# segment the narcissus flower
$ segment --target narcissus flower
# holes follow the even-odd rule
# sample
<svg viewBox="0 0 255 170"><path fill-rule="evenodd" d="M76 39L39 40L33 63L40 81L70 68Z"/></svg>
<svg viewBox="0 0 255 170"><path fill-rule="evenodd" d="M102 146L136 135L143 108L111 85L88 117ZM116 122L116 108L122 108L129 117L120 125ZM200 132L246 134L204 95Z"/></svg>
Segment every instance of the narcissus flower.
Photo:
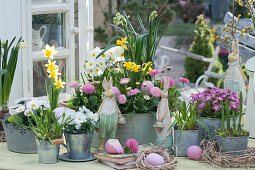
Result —
<svg viewBox="0 0 255 170"><path fill-rule="evenodd" d="M58 81L58 78L55 83L56 87L59 88L64 88L64 86L63 85L67 83L63 82L62 83L61 77Z"/></svg>
<svg viewBox="0 0 255 170"><path fill-rule="evenodd" d="M131 70L133 64L130 62L124 62L123 66L126 67L127 70Z"/></svg>
<svg viewBox="0 0 255 170"><path fill-rule="evenodd" d="M52 61L53 59L53 55L57 54L57 51L55 50L55 46L50 47L48 44L47 44L45 48L45 49L42 50L43 54L44 52L44 56L50 58Z"/></svg>
<svg viewBox="0 0 255 170"><path fill-rule="evenodd" d="M56 62L57 61L53 61L49 59L48 62L49 63L44 65L47 67L47 72L50 73L50 71L54 70L55 69L59 67L56 65L55 66Z"/></svg>
<svg viewBox="0 0 255 170"><path fill-rule="evenodd" d="M122 38L121 40L117 40L116 44L120 46L121 46L121 48L127 49L127 45L126 47L127 41L127 37Z"/></svg>

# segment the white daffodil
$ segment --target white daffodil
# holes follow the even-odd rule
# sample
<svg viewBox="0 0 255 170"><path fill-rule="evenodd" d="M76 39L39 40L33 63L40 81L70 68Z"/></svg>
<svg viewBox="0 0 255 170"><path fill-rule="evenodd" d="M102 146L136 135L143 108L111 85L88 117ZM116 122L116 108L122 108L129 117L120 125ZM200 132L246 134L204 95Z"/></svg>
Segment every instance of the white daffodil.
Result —
<svg viewBox="0 0 255 170"><path fill-rule="evenodd" d="M125 61L124 54L124 48L121 48L121 46L117 46L116 48L115 46L116 57L116 61Z"/></svg>
<svg viewBox="0 0 255 170"><path fill-rule="evenodd" d="M91 52L90 50L89 57L88 56L89 59L93 58L94 59L100 54L101 50L99 47L94 48Z"/></svg>
<svg viewBox="0 0 255 170"><path fill-rule="evenodd" d="M25 41L21 41L19 45L19 47L23 49L27 48L27 45Z"/></svg>
<svg viewBox="0 0 255 170"><path fill-rule="evenodd" d="M150 100L150 97L147 95L145 95L144 98L146 100Z"/></svg>
<svg viewBox="0 0 255 170"><path fill-rule="evenodd" d="M50 58L52 61L53 59L53 55L57 54L57 51L55 50L55 46L51 46L51 48L48 44L44 47L46 48L41 51L44 53L44 56Z"/></svg>
<svg viewBox="0 0 255 170"><path fill-rule="evenodd" d="M25 106L23 105L19 105L19 107L15 109L16 114L17 113L20 113L24 111L25 110Z"/></svg>
<svg viewBox="0 0 255 170"><path fill-rule="evenodd" d="M26 103L26 108L31 109L29 110L34 110L39 108L40 106L40 105L39 101L33 100L29 101Z"/></svg>
<svg viewBox="0 0 255 170"><path fill-rule="evenodd" d="M26 109L24 113L24 115L29 117L30 116L34 113L33 112L31 109Z"/></svg>

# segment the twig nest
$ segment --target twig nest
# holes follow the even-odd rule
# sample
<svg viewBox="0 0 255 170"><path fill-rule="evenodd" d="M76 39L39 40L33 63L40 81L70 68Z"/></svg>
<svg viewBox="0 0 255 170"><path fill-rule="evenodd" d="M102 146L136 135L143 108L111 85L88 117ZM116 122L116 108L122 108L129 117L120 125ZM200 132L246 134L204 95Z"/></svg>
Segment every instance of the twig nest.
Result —
<svg viewBox="0 0 255 170"><path fill-rule="evenodd" d="M200 160L202 157L203 151L199 146L193 145L194 146L190 146L187 150L187 156L190 158L188 159L196 160Z"/></svg>
<svg viewBox="0 0 255 170"><path fill-rule="evenodd" d="M141 153L137 158L136 164L137 168L143 169L160 170L170 170L174 169L177 165L177 160L172 156L171 156L168 154L166 149L162 149L158 147L154 147L148 151L141 152Z"/></svg>

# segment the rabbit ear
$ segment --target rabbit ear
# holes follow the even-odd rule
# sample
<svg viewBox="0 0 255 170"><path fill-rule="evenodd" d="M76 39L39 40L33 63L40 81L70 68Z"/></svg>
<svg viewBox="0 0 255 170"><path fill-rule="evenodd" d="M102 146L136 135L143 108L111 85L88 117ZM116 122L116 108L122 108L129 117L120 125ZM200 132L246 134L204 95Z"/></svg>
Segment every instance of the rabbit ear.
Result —
<svg viewBox="0 0 255 170"><path fill-rule="evenodd" d="M108 88L108 82L106 78L104 76L104 79L102 85L105 90L109 89Z"/></svg>
<svg viewBox="0 0 255 170"><path fill-rule="evenodd" d="M112 87L112 77L111 77L108 83L108 89L111 89Z"/></svg>
<svg viewBox="0 0 255 170"><path fill-rule="evenodd" d="M169 89L170 81L170 80L165 77L163 77L164 79L164 90L168 90Z"/></svg>
<svg viewBox="0 0 255 170"><path fill-rule="evenodd" d="M236 53L238 53L239 49L239 39L237 39L236 42Z"/></svg>
<svg viewBox="0 0 255 170"><path fill-rule="evenodd" d="M239 40L237 39L238 40L233 40L232 43L232 52L237 53L238 53L239 45Z"/></svg>

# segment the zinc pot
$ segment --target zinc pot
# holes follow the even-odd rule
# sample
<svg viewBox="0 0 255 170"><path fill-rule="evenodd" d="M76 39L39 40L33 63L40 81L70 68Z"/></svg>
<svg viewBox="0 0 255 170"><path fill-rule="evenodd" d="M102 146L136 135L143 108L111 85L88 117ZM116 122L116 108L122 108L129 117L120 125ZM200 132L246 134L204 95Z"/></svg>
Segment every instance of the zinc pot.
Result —
<svg viewBox="0 0 255 170"><path fill-rule="evenodd" d="M125 145L127 139L135 139L140 144L148 144L153 143L154 145L157 138L157 134L153 126L154 125L156 121L155 117L151 114L147 113L137 113L131 117L127 117L127 116L123 114L126 120L126 122L123 126L118 126L117 131L116 137L117 137L122 145ZM99 133L96 133L94 138L93 139L92 146L97 147L99 147Z"/></svg>
<svg viewBox="0 0 255 170"><path fill-rule="evenodd" d="M218 151L224 152L239 151L243 150L247 150L248 142L248 140L249 136L232 137L225 137L216 135L216 137L215 137L217 141Z"/></svg>
<svg viewBox="0 0 255 170"><path fill-rule="evenodd" d="M90 157L90 152L93 135L93 134L88 133L80 134L73 134L64 132L66 133L64 133L66 141L66 146L68 154L69 159L76 160L81 160L86 159Z"/></svg>
<svg viewBox="0 0 255 170"><path fill-rule="evenodd" d="M203 118L203 116L200 120L202 124L206 126L208 131L210 131L213 136L214 137L211 137L204 127L199 123L198 122L199 138L199 142L200 142L204 139L208 140L215 139L216 134L216 130L222 128L222 119L220 118ZM233 127L233 119L231 119L230 124L231 127ZM226 129L227 124L227 120L225 120L224 124ZM236 121L237 123L239 119L239 118L237 116Z"/></svg>
<svg viewBox="0 0 255 170"><path fill-rule="evenodd" d="M36 139L37 149L38 153L39 163L48 164L52 164L58 162L59 153L60 145L52 145L49 140L44 141L37 138Z"/></svg>
<svg viewBox="0 0 255 170"><path fill-rule="evenodd" d="M4 120L3 122L3 126L6 137L8 150L13 151L11 152L26 153L37 153L37 149L36 142L35 140L36 136L33 131L21 126L13 124L14 123L8 123L6 124Z"/></svg>
<svg viewBox="0 0 255 170"><path fill-rule="evenodd" d="M186 157L187 155L186 150L187 150L189 146L196 145L200 144L199 143L198 138L198 130L183 130L181 134L181 130L177 130L177 127L175 127L174 130L174 155L177 156L182 157ZM179 136L181 135L181 137Z"/></svg>

